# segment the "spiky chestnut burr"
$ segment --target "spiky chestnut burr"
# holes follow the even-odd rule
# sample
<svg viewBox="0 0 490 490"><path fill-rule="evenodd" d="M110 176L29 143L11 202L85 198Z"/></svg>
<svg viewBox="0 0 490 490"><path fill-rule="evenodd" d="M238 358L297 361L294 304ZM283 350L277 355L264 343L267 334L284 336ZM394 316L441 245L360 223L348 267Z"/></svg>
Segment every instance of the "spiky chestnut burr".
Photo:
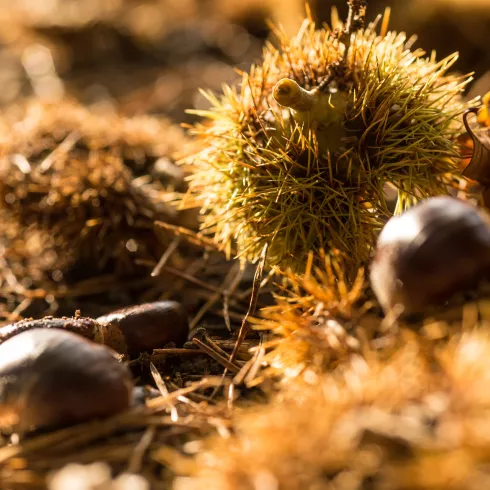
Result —
<svg viewBox="0 0 490 490"><path fill-rule="evenodd" d="M202 138L203 150L191 158L195 171L183 206L201 206L205 217L203 226L229 254L235 242L240 257L254 261L268 244L268 265L303 270L308 251L335 248L349 256L353 268L367 260L378 232L392 214L384 192L389 183L398 189L398 201L395 212L401 211L419 199L448 192L448 186L459 173L453 158L455 154L454 140L461 128L460 115L466 107L459 96L470 77L458 78L445 74L457 59L457 53L439 62L419 49L411 50L412 41L403 33L387 32L384 19L379 35L376 22L349 35L345 30L316 29L313 21L307 17L297 35L290 38L279 32L280 46L266 45L261 63L244 74L240 88L225 87L222 96L207 94L213 107L208 111L197 111L206 121L194 129Z"/></svg>
<svg viewBox="0 0 490 490"><path fill-rule="evenodd" d="M371 304L365 302L365 286L364 271L360 268L353 283L349 284L345 276L342 258L322 253L318 259L322 266L312 267L314 255L310 254L305 275L299 275L289 271L286 275L289 285L285 298L277 295L275 304L261 309L262 319L254 320L256 330L264 330L269 332L270 340L263 345L267 352L263 359L264 368L260 371L259 376L267 376L287 382L293 378L308 378L311 374L330 370L345 362L361 350L360 338L366 341L374 335L372 326L373 316L368 313ZM359 326L363 329L363 337L359 336L356 331ZM380 319L374 319L378 325Z"/></svg>

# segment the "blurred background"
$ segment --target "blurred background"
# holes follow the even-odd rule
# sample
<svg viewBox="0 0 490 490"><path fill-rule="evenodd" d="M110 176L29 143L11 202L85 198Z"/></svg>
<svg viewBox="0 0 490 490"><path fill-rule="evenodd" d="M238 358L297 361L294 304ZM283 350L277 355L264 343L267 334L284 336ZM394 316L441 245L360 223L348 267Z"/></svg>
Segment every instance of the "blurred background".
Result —
<svg viewBox="0 0 490 490"><path fill-rule="evenodd" d="M281 24L288 33L294 33L300 24L305 11L304 0L0 0L0 108L32 95L52 102L67 96L74 98L84 104L117 111L126 115L153 114L166 115L176 122L191 122L193 117L185 113L185 109L206 107L207 103L197 88L220 90L222 83L232 83L240 78L234 69L247 70L251 63L259 59L263 42L270 34L268 20ZM490 0L369 0L367 17L371 20L387 6L392 7L390 28L418 35L417 46L429 51L436 49L439 58L458 50L461 56L456 68L459 72L474 72L477 82L470 87L471 95L481 94L490 89ZM317 22L330 22L332 4L337 7L341 18L345 18L347 9L344 0L310 0L312 13Z"/></svg>

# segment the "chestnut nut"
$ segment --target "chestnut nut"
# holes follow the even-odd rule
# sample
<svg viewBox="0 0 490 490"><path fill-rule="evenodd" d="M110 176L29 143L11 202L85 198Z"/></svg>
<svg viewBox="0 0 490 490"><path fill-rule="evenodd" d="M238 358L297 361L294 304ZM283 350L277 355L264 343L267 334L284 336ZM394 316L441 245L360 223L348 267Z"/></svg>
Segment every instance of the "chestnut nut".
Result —
<svg viewBox="0 0 490 490"><path fill-rule="evenodd" d="M97 318L97 322L109 331L117 329L123 337L127 352L135 354L163 346L169 342L173 342L178 345L182 345L186 342L189 332L189 321L182 305L174 301L158 301L124 308L112 312Z"/></svg>
<svg viewBox="0 0 490 490"><path fill-rule="evenodd" d="M35 320L31 319L26 319L0 328L0 344L23 332L38 328L49 329L59 329L75 333L95 342L106 345L120 353L128 353L132 355L137 355L141 352L161 347L170 342L181 345L186 342L189 331L189 322L183 307L175 301L158 301L120 309L96 319L77 316L72 318L67 317L59 318L47 317Z"/></svg>
<svg viewBox="0 0 490 490"><path fill-rule="evenodd" d="M374 259L371 265L370 276L372 288L385 312L401 306L405 314L422 312L431 306L439 306L451 299L453 295L477 287L480 281L490 278L490 222L485 215L469 203L450 197L443 196L426 199L401 215L390 219L379 236Z"/></svg>
<svg viewBox="0 0 490 490"><path fill-rule="evenodd" d="M116 360L116 353L104 346L98 345L70 332L51 329L34 329L19 334L0 345L0 428L12 428L21 433L36 428L47 428L78 423L92 419L109 416L129 408L131 401L133 382L128 368Z"/></svg>

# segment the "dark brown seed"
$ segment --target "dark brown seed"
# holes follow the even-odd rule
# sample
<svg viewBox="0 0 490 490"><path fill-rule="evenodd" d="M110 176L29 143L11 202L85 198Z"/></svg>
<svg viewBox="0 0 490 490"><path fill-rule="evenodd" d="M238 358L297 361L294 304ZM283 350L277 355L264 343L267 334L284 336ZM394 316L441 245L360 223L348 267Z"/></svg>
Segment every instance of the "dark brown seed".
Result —
<svg viewBox="0 0 490 490"><path fill-rule="evenodd" d="M90 318L78 317L69 318L69 317L56 318L50 316L36 320L32 319L26 319L0 328L0 345L12 337L26 331L38 328L51 329L60 329L78 334L90 340L94 340L96 336L95 332L99 327L96 321Z"/></svg>
<svg viewBox="0 0 490 490"><path fill-rule="evenodd" d="M387 312L397 305L402 307L404 313L422 312L430 306L442 305L456 294L476 287L481 280L490 278L490 225L488 219L473 206L463 201L448 197L437 197L426 200L399 216L391 219L382 231L379 237L374 260L371 266L370 276L372 287L383 309Z"/></svg>
<svg viewBox="0 0 490 490"><path fill-rule="evenodd" d="M179 346L184 344L189 334L189 322L183 307L175 301L159 301L120 309L98 318L96 322L106 327L108 331L117 328L122 332L129 353L133 354L161 347L171 342Z"/></svg>
<svg viewBox="0 0 490 490"><path fill-rule="evenodd" d="M70 332L56 329L35 329L21 333L0 345L0 427L13 429L22 433L32 429L74 424L92 419L105 417L129 409L133 384L128 368L117 361L115 352L104 346L98 345Z"/></svg>
<svg viewBox="0 0 490 490"><path fill-rule="evenodd" d="M126 342L120 330L116 327L110 329L105 325L99 324L96 320L85 317L68 317L56 318L50 316L40 319L26 319L0 328L0 345L9 339L21 333L35 329L56 329L75 333L89 340L106 345L120 353L127 353L127 349Z"/></svg>
<svg viewBox="0 0 490 490"><path fill-rule="evenodd" d="M58 329L75 333L87 339L107 346L121 353L129 353L136 356L141 352L161 347L170 342L181 345L186 341L189 333L189 323L186 313L179 303L172 301L159 301L150 303L128 307L114 311L95 320L87 317L64 317L60 318L48 317L36 320L30 319L23 320L0 328L0 345L9 339L23 332L38 328L45 329Z"/></svg>

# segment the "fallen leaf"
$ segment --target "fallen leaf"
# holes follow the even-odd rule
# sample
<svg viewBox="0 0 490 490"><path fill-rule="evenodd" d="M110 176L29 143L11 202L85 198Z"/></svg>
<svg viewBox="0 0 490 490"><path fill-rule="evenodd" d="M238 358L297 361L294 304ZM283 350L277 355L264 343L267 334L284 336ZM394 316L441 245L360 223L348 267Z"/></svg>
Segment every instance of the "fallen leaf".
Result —
<svg viewBox="0 0 490 490"><path fill-rule="evenodd" d="M474 130L470 126L468 122L468 116L471 114L479 114L479 109L475 108L470 108L463 114L463 121L466 129L473 142L473 154L469 163L463 171L463 175L468 178L477 181L486 187L490 187L490 130L476 134Z"/></svg>

